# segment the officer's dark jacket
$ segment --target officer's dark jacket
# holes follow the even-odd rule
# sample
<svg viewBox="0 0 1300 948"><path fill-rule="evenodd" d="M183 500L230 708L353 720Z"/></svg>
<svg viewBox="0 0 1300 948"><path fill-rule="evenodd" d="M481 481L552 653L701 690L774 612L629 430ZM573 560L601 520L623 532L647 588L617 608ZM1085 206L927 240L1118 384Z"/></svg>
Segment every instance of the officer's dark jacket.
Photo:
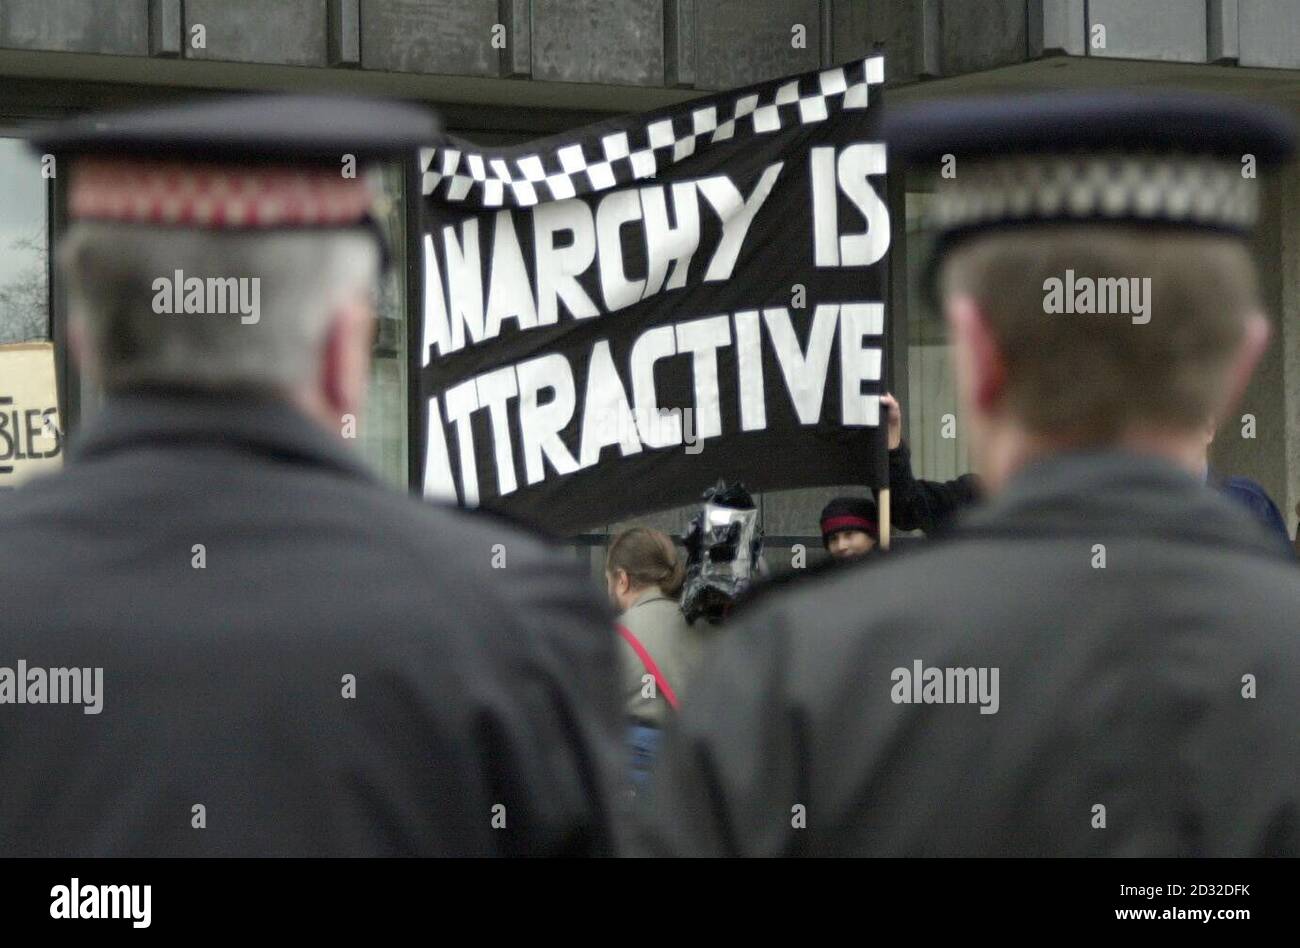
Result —
<svg viewBox="0 0 1300 948"><path fill-rule="evenodd" d="M0 497L0 666L103 667L103 712L88 716L77 706L0 704L0 855L190 855L597 854L612 851L610 789L620 775L617 644L608 617L574 563L506 524L426 504L379 486L332 437L280 403L131 396L110 405L87 433L67 471Z"/></svg>
<svg viewBox="0 0 1300 948"><path fill-rule="evenodd" d="M772 594L738 615L697 679L693 699L669 728L656 775L646 843L651 852L744 854L1300 856L1300 580L1273 540L1243 510L1165 462L1117 455L1077 455L1044 461L1023 472L997 500L970 514L948 542L862 569L849 567ZM979 703L901 703L924 692L901 687L918 662L925 668L999 669L998 711L981 715ZM959 697L946 677L932 697Z"/></svg>

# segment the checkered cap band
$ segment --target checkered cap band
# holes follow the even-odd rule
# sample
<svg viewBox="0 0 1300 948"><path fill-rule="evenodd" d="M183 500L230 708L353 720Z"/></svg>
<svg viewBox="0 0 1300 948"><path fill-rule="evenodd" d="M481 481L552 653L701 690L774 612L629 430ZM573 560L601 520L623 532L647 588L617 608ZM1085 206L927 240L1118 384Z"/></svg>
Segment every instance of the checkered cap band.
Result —
<svg viewBox="0 0 1300 948"><path fill-rule="evenodd" d="M1243 175L1242 164L1216 157L1167 155L1089 155L1025 155L958 164L955 178L940 179L928 213L928 226L940 232L966 231L1012 223L1090 221L1147 222L1249 232L1257 220L1259 195L1256 180Z"/></svg>
<svg viewBox="0 0 1300 948"><path fill-rule="evenodd" d="M551 150L520 156L502 157L458 147L421 150L422 192L450 202L482 207L525 207L552 200L562 200L657 176L659 170L685 159L714 144L751 135L760 135L827 120L833 112L867 109L870 86L884 83L884 58L877 56L858 62L767 84L649 119L638 129L613 132L593 141L574 141Z"/></svg>
<svg viewBox="0 0 1300 948"><path fill-rule="evenodd" d="M69 194L69 212L74 219L225 229L344 227L362 223L372 214L376 197L365 177L346 178L337 169L234 165L105 158L88 156L76 159Z"/></svg>

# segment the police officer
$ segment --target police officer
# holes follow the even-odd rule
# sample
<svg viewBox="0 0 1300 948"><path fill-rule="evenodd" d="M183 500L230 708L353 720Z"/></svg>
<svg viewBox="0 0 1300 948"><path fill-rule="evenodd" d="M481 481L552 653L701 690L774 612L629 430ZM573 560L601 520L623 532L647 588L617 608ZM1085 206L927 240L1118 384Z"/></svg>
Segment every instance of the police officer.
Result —
<svg viewBox="0 0 1300 948"><path fill-rule="evenodd" d="M1200 477L1203 425L1240 395L1268 334L1246 245L1259 201L1252 166L1283 158L1291 149L1292 130L1279 114L1231 101L1153 94L1095 93L934 103L893 114L886 128L894 152L922 170L954 155L957 176L936 183L933 226L939 231L933 275L952 336L964 420L990 498L945 543L864 571L835 572L755 601L708 663L661 754L647 839L651 851L668 853L935 855L1300 855L1300 635L1300 583L1271 540Z"/></svg>
<svg viewBox="0 0 1300 948"><path fill-rule="evenodd" d="M406 105L339 98L264 97L84 118L37 132L35 148L57 154L72 223L58 254L82 370L105 391L106 406L83 430L67 470L0 500L0 581L5 586L0 654L40 672L89 669L97 674L65 681L103 682L91 704L65 686L58 693L83 707L54 706L41 676L0 686L0 851L36 856L601 854L614 850L610 802L621 771L616 639L585 575L539 540L498 521L421 503L381 486L344 439L363 417L381 252L367 167L436 141L434 116Z"/></svg>

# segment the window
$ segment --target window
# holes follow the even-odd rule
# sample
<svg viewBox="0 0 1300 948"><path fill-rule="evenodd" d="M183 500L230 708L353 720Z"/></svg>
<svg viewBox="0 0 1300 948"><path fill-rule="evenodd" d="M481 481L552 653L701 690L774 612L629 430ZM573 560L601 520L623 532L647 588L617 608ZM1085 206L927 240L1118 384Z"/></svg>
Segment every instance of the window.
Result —
<svg viewBox="0 0 1300 948"><path fill-rule="evenodd" d="M0 137L0 344L49 339L48 231L47 216L47 180L43 177L40 158L31 153L23 140Z"/></svg>
<svg viewBox="0 0 1300 948"><path fill-rule="evenodd" d="M376 182L381 194L379 211L392 256L392 265L382 284L377 309L378 316L369 390L364 415L357 429L360 451L385 481L405 490L408 482L408 409L406 250L404 169L399 165L384 166Z"/></svg>
<svg viewBox="0 0 1300 948"><path fill-rule="evenodd" d="M947 329L941 314L935 311L923 290L922 278L933 242L933 234L926 230L923 220L929 193L910 190L906 196L906 244L908 336L907 342L908 390L905 403L904 436L911 450L913 470L916 477L934 480L948 480L971 471L964 423L959 414L956 388Z"/></svg>

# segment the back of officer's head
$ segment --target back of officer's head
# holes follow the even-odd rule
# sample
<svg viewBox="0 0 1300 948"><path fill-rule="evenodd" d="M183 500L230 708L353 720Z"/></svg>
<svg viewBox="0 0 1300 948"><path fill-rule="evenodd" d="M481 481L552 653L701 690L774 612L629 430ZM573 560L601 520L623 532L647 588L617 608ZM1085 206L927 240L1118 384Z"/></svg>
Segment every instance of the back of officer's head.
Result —
<svg viewBox="0 0 1300 948"><path fill-rule="evenodd" d="M68 288L71 324L85 368L109 393L156 386L271 392L298 399L349 400L340 390L364 384L378 271L378 249L373 237L363 230L224 232L106 222L84 222L74 225L60 248L59 263ZM202 312L185 312L188 289L201 294L194 307Z"/></svg>
<svg viewBox="0 0 1300 948"><path fill-rule="evenodd" d="M359 410L367 382L376 290L383 253L381 209L371 173L383 163L400 161L441 135L435 115L403 103L336 97L275 95L222 98L108 114L88 114L32 130L31 145L38 154L54 154L68 174L67 205L72 227L59 248L58 264L68 292L71 340L88 374L112 394L147 388L276 394L288 398L320 421L336 427L340 415Z"/></svg>
<svg viewBox="0 0 1300 948"><path fill-rule="evenodd" d="M891 113L884 122L896 154L937 179L926 213L936 241L930 265L952 333L960 392L972 444L993 486L1035 455L1074 448L1125 447L1169 457L1191 469L1203 462L1205 419L1221 417L1246 383L1268 337L1247 245L1257 222L1260 199L1256 168L1279 164L1294 151L1295 131L1289 115L1254 103L1169 91L1097 89L1069 93L932 101Z"/></svg>
<svg viewBox="0 0 1300 948"><path fill-rule="evenodd" d="M1030 435L1078 446L1106 445L1144 434L1203 437L1206 418L1216 417L1244 385L1267 336L1258 294L1255 268L1243 240L1204 232L1131 226L1063 225L996 231L969 239L948 253L939 274L940 293L954 334L968 410L987 423L1015 423Z"/></svg>

